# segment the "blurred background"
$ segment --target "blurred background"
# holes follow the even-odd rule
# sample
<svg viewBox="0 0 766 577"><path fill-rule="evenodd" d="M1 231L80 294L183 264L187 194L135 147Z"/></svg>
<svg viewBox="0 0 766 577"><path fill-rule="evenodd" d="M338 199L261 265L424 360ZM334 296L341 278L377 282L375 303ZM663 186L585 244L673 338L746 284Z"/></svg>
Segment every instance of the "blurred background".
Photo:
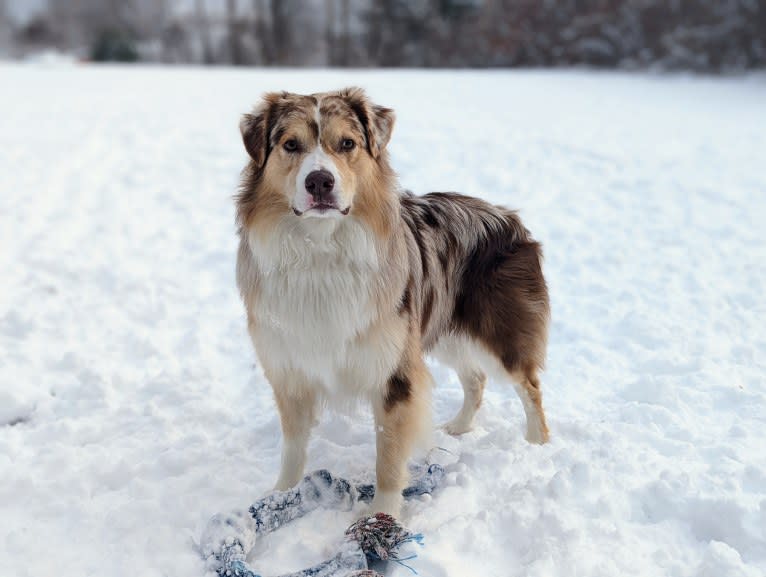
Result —
<svg viewBox="0 0 766 577"><path fill-rule="evenodd" d="M340 67L555 67L585 65L590 67L734 72L766 66L766 0L410 0L0 0L0 57L15 59L63 58L87 61L136 61L211 65Z"/></svg>

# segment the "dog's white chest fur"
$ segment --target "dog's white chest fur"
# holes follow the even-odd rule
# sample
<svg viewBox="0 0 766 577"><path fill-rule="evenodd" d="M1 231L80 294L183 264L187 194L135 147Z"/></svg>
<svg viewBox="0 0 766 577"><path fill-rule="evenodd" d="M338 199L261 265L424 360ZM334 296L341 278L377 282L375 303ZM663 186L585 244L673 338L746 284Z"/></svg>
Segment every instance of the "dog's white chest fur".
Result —
<svg viewBox="0 0 766 577"><path fill-rule="evenodd" d="M362 226L350 222L336 230L334 222L310 221L308 225L280 225L267 242L260 241L254 234L249 240L259 275L259 288L252 312L257 320L254 337L257 351L262 363L276 370L299 371L320 387L324 396L330 400L360 393L377 384L378 376L368 373L364 379L356 369L382 353L376 343L366 335L376 317L374 292L379 283L378 260L373 238Z"/></svg>

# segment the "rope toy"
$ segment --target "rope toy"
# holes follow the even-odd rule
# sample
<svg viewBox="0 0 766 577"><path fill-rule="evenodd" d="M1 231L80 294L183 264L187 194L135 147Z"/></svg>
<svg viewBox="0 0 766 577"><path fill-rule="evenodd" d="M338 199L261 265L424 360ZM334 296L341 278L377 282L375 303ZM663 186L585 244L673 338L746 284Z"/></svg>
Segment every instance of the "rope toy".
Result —
<svg viewBox="0 0 766 577"><path fill-rule="evenodd" d="M345 479L334 477L326 470L318 470L308 475L295 487L287 491L276 491L254 503L247 511L235 511L228 515L217 514L209 522L202 535L200 548L208 570L214 571L221 577L261 577L246 564L246 556L253 547L257 537L270 533L318 508L350 510L356 501L369 502L374 497L375 487L371 484L353 485ZM370 568L369 563L392 561L401 563L406 560L398 557L398 549L404 544L410 542L422 543L422 535L412 533L397 523L393 517L380 513L359 519L346 530L344 540L337 554L332 558L312 567L280 577L382 577ZM442 465L418 466L413 472L413 483L402 492L405 498L431 493L443 479L445 473Z"/></svg>

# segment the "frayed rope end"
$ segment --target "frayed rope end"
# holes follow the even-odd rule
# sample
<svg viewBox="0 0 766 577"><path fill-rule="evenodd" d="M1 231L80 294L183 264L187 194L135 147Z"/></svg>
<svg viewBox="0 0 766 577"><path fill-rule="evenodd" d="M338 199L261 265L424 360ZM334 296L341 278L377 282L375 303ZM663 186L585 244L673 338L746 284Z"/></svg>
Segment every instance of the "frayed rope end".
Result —
<svg viewBox="0 0 766 577"><path fill-rule="evenodd" d="M408 542L415 542L422 545L424 535L412 533L398 523L392 516L382 513L377 513L373 516L360 519L349 527L345 533L346 537L357 542L362 550L370 561L386 561L390 560L399 561L398 550L402 545ZM407 560L414 558L409 556Z"/></svg>

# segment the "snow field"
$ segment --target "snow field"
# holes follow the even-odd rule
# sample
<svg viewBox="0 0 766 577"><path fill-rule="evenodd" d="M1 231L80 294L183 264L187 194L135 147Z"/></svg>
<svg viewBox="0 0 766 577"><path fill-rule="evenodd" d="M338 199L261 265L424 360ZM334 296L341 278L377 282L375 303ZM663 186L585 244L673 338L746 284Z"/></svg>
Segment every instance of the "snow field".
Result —
<svg viewBox="0 0 766 577"><path fill-rule="evenodd" d="M415 191L457 190L520 209L526 224L544 244L553 311L548 366L542 386L553 441L541 448L524 442L522 408L509 384L491 382L474 431L456 439L435 431L432 457L448 466L447 484L438 493L406 505L403 521L426 538L413 565L422 576L591 576L756 577L766 573L766 384L764 380L766 259L766 84L761 76L722 79L577 72L321 71L1 66L3 117L0 144L0 577L113 574L151 577L204 574L194 545L210 515L249 504L270 489L278 473L280 434L270 390L254 360L233 278L236 243L231 197L246 159L237 131L238 119L266 89L311 92L357 83L399 115L390 149L403 185ZM253 566L266 575L300 569L331 555L355 513L317 512L257 544ZM374 471L374 439L370 415L324 415L310 446L308 466L355 479L371 479ZM462 393L455 375L433 363L435 421L448 421L461 405Z"/></svg>

